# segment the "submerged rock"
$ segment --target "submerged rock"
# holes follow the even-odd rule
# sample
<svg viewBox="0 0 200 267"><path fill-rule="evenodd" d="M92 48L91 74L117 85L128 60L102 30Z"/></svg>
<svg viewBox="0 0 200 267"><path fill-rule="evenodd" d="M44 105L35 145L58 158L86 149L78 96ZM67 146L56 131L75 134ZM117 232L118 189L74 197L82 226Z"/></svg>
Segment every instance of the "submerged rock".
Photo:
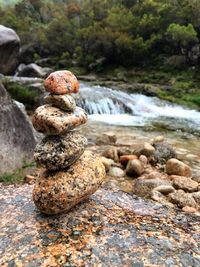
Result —
<svg viewBox="0 0 200 267"><path fill-rule="evenodd" d="M33 198L34 202L37 207L42 213L49 214L56 214L68 211L74 206L80 202L87 198L97 190L102 183L105 177L105 170L104 166L99 158L95 155L90 152L86 151L80 159L75 163L66 171L61 171L55 172L45 171L41 173L39 179L36 184L33 191Z"/></svg>
<svg viewBox="0 0 200 267"><path fill-rule="evenodd" d="M55 170L64 169L68 167L72 164L77 160L78 160L83 153L87 144L87 140L84 136L80 135L75 132L70 132L63 136L47 136L37 145L35 149L34 158L38 165L48 169L49 170Z"/></svg>
<svg viewBox="0 0 200 267"><path fill-rule="evenodd" d="M68 132L76 127L86 123L87 119L87 115L85 111L81 108L77 107L73 113L64 111L49 104L50 105L44 105L37 108L32 118L32 121L33 125L37 131L43 133L47 135L62 135Z"/></svg>

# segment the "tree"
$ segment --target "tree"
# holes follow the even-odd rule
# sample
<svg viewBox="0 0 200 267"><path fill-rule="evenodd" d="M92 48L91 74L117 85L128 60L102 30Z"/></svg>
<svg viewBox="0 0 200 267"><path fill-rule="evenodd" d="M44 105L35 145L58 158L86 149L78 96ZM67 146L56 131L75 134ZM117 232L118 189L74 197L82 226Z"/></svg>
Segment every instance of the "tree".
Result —
<svg viewBox="0 0 200 267"><path fill-rule="evenodd" d="M189 51L194 45L198 43L198 40L197 33L194 28L192 24L188 24L187 26L173 23L171 24L170 24L167 30L167 34L168 38L172 45L176 47L182 54L187 56L187 55Z"/></svg>

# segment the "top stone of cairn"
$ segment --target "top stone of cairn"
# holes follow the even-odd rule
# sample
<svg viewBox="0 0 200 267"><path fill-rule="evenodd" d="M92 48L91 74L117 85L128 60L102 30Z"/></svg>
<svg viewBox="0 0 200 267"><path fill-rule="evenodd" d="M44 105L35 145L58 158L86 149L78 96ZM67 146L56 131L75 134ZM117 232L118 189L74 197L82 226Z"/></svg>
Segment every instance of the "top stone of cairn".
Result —
<svg viewBox="0 0 200 267"><path fill-rule="evenodd" d="M74 93L78 93L79 89L79 84L77 79L73 73L69 71L64 70L62 71L57 71L50 74L44 82L44 84L46 91L52 93L50 94L61 95Z"/></svg>

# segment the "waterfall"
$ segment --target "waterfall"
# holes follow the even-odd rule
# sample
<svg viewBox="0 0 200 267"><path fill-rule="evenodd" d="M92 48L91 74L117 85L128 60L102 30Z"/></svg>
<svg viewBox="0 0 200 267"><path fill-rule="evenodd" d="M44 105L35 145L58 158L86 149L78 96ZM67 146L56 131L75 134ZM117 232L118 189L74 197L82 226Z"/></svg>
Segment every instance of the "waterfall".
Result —
<svg viewBox="0 0 200 267"><path fill-rule="evenodd" d="M77 105L85 109L89 115L90 119L110 124L128 126L151 126L157 124L161 125L161 126L175 130L180 129L186 131L200 131L200 112L177 105L161 100L156 97L150 97L140 94L131 94L124 92L101 86L93 86L85 83L81 83L81 89L79 94L75 95Z"/></svg>

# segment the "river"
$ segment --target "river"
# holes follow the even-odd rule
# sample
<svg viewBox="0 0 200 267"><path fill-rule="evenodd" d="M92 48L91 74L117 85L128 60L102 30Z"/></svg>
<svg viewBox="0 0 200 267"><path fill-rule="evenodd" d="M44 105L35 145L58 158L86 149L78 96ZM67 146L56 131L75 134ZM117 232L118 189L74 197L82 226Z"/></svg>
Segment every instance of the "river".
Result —
<svg viewBox="0 0 200 267"><path fill-rule="evenodd" d="M96 86L86 83L81 83L81 88L80 92L76 97L77 104L85 109L89 115L89 128L90 136L93 136L93 140L103 132L113 132L117 135L119 145L129 143L134 140L147 141L158 135L164 135L167 141L171 143L177 150L181 159L193 166L194 169L200 171L200 112L167 102L154 97L150 97L139 94L129 94L125 92L117 91L110 88L100 86Z"/></svg>

